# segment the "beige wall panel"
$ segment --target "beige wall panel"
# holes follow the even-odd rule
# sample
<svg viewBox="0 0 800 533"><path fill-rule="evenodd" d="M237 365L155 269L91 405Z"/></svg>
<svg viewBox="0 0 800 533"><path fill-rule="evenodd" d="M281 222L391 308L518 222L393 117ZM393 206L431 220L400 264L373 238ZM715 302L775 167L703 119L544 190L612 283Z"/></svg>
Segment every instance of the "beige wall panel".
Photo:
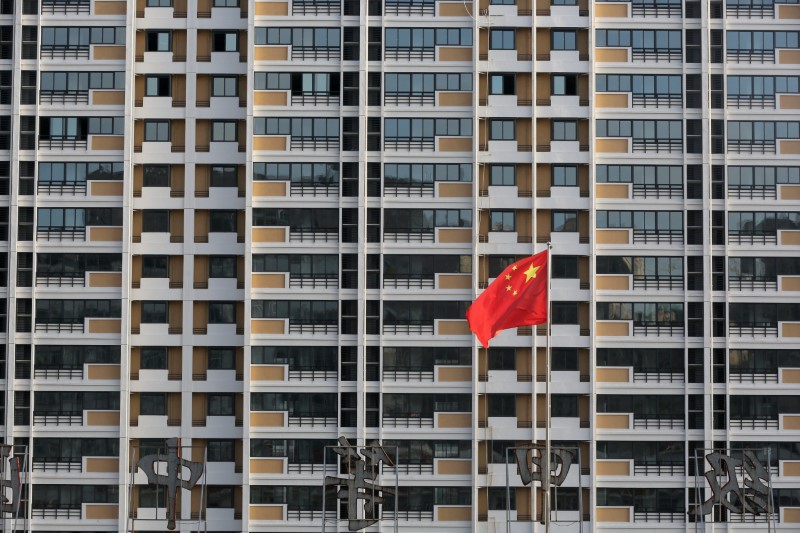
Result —
<svg viewBox="0 0 800 533"><path fill-rule="evenodd" d="M472 198L472 183L453 183L439 182L439 197L444 198Z"/></svg>
<svg viewBox="0 0 800 533"><path fill-rule="evenodd" d="M595 95L595 105L599 108L629 108L629 97L628 93L599 93Z"/></svg>
<svg viewBox="0 0 800 533"><path fill-rule="evenodd" d="M800 50L792 49L778 49L778 64L786 64L795 65L800 64Z"/></svg>
<svg viewBox="0 0 800 533"><path fill-rule="evenodd" d="M599 321L595 323L595 330L596 336L629 336L629 322L625 321L619 321L599 322Z"/></svg>
<svg viewBox="0 0 800 533"><path fill-rule="evenodd" d="M91 101L92 105L125 105L125 91L96 91L92 91L92 96Z"/></svg>
<svg viewBox="0 0 800 533"><path fill-rule="evenodd" d="M252 138L253 146L253 150L260 151L287 151L287 137L266 137L258 136Z"/></svg>
<svg viewBox="0 0 800 533"><path fill-rule="evenodd" d="M784 415L783 420L782 429L787 430L800 430L800 415Z"/></svg>
<svg viewBox="0 0 800 533"><path fill-rule="evenodd" d="M90 380L116 380L120 379L120 365L116 364L87 364L87 378Z"/></svg>
<svg viewBox="0 0 800 533"><path fill-rule="evenodd" d="M119 426L120 418L120 411L88 411L86 414L87 425L92 426Z"/></svg>
<svg viewBox="0 0 800 533"><path fill-rule="evenodd" d="M445 382L468 382L472 380L472 367L458 367L442 366L438 368L438 381Z"/></svg>
<svg viewBox="0 0 800 533"><path fill-rule="evenodd" d="M596 518L597 522L630 522L630 508L624 507L596 507Z"/></svg>
<svg viewBox="0 0 800 533"><path fill-rule="evenodd" d="M286 275L281 273L254 273L252 276L252 284L253 288L285 288Z"/></svg>
<svg viewBox="0 0 800 533"><path fill-rule="evenodd" d="M607 139L601 138L595 140L595 147L597 152L604 153L629 153L629 142L627 138L617 139Z"/></svg>
<svg viewBox="0 0 800 533"><path fill-rule="evenodd" d="M255 319L251 319L251 333L256 334L285 334L285 320Z"/></svg>
<svg viewBox="0 0 800 533"><path fill-rule="evenodd" d="M85 519L117 519L119 514L119 508L118 504L85 504Z"/></svg>
<svg viewBox="0 0 800 533"><path fill-rule="evenodd" d="M596 367L596 381L606 383L626 383L630 382L630 372L629 368L619 367Z"/></svg>
<svg viewBox="0 0 800 533"><path fill-rule="evenodd" d="M255 49L255 61L287 61L289 57L289 48L286 46L257 46Z"/></svg>
<svg viewBox="0 0 800 533"><path fill-rule="evenodd" d="M286 230L282 227L254 227L252 230L252 241L256 243L271 243L286 242Z"/></svg>
<svg viewBox="0 0 800 533"><path fill-rule="evenodd" d="M121 319L89 319L88 324L88 333L101 334L117 334L121 333Z"/></svg>
<svg viewBox="0 0 800 533"><path fill-rule="evenodd" d="M800 154L800 141L796 140L779 140L779 153L785 155L796 155Z"/></svg>
<svg viewBox="0 0 800 533"><path fill-rule="evenodd" d="M254 91L254 105L259 106L287 106L288 97L288 93L284 91Z"/></svg>
<svg viewBox="0 0 800 533"><path fill-rule="evenodd" d="M124 1L100 1L98 0L94 2L94 15L125 15L127 11L127 3Z"/></svg>
<svg viewBox="0 0 800 533"><path fill-rule="evenodd" d="M437 335L470 335L471 333L468 324L466 320L440 320L438 323L438 328Z"/></svg>
<svg viewBox="0 0 800 533"><path fill-rule="evenodd" d="M629 198L629 186L626 184L613 184L599 183L595 185L596 193L596 197L599 198L624 199Z"/></svg>
<svg viewBox="0 0 800 533"><path fill-rule="evenodd" d="M598 229L596 232L596 240L597 244L629 244L629 230L625 229Z"/></svg>
<svg viewBox="0 0 800 533"><path fill-rule="evenodd" d="M594 13L597 18L628 18L628 3L597 3L594 8Z"/></svg>
<svg viewBox="0 0 800 533"><path fill-rule="evenodd" d="M598 460L596 463L596 473L600 476L627 476L631 475L630 468L630 463L627 461L614 461Z"/></svg>
<svg viewBox="0 0 800 533"><path fill-rule="evenodd" d="M110 45L93 45L93 53L92 55L94 60L124 60L126 56L126 46Z"/></svg>
<svg viewBox="0 0 800 533"><path fill-rule="evenodd" d="M96 473L117 473L119 468L119 459L115 457L86 457L86 471Z"/></svg>
<svg viewBox="0 0 800 533"><path fill-rule="evenodd" d="M443 521L471 521L472 507L458 507L440 506L437 508L438 520Z"/></svg>
<svg viewBox="0 0 800 533"><path fill-rule="evenodd" d="M90 181L90 194L93 196L123 196L123 183L120 181Z"/></svg>
<svg viewBox="0 0 800 533"><path fill-rule="evenodd" d="M630 276L624 275L599 275L595 277L596 288L599 290L630 290Z"/></svg>
<svg viewBox="0 0 800 533"><path fill-rule="evenodd" d="M439 279L438 288L443 289L470 289L472 286L472 276L469 274L448 274L446 275L442 274L437 278Z"/></svg>
<svg viewBox="0 0 800 533"><path fill-rule="evenodd" d="M800 461L782 461L783 469L783 475L788 476L797 477L795 476L800 476Z"/></svg>
<svg viewBox="0 0 800 533"><path fill-rule="evenodd" d="M781 368L781 382L786 383L795 384L800 383L800 368Z"/></svg>
<svg viewBox="0 0 800 533"><path fill-rule="evenodd" d="M596 48L594 57L596 62L621 62L625 63L628 62L628 48Z"/></svg>
<svg viewBox="0 0 800 533"><path fill-rule="evenodd" d="M122 279L122 274L115 272L93 272L89 274L89 287L121 287Z"/></svg>
<svg viewBox="0 0 800 533"><path fill-rule="evenodd" d="M439 15L442 16L465 17L472 15L472 3L456 2L438 2L439 8Z"/></svg>
<svg viewBox="0 0 800 533"><path fill-rule="evenodd" d="M111 135L107 136L103 135L93 135L91 145L91 150L124 150L124 136L117 136Z"/></svg>
<svg viewBox="0 0 800 533"><path fill-rule="evenodd" d="M472 92L439 92L439 106L445 107L448 106L472 106Z"/></svg>
<svg viewBox="0 0 800 533"><path fill-rule="evenodd" d="M630 429L630 418L628 414L596 414L596 427L600 429Z"/></svg>
<svg viewBox="0 0 800 533"><path fill-rule="evenodd" d="M438 241L441 243L472 243L472 228L439 228L439 237Z"/></svg>
<svg viewBox="0 0 800 533"><path fill-rule="evenodd" d="M800 245L800 231L794 230L784 230L779 233L780 237L780 241L779 244L784 245Z"/></svg>
<svg viewBox="0 0 800 533"><path fill-rule="evenodd" d="M471 152L473 145L473 137L441 137L438 139L439 147L439 152Z"/></svg>
<svg viewBox="0 0 800 533"><path fill-rule="evenodd" d="M472 61L472 47L443 47L439 47L438 60L441 61Z"/></svg>
<svg viewBox="0 0 800 533"><path fill-rule="evenodd" d="M786 337L795 338L800 337L800 323L794 322L783 322L782 327L781 336Z"/></svg>
<svg viewBox="0 0 800 533"><path fill-rule="evenodd" d="M471 427L471 421L472 413L439 413L438 418L438 428L467 428Z"/></svg>
<svg viewBox="0 0 800 533"><path fill-rule="evenodd" d="M282 427L285 425L283 412L250 412L250 424L254 427Z"/></svg>
<svg viewBox="0 0 800 533"><path fill-rule="evenodd" d="M286 381L285 371L285 367L280 365L251 365L251 381Z"/></svg>
<svg viewBox="0 0 800 533"><path fill-rule="evenodd" d="M254 520L279 521L283 521L284 517L283 507L279 505L249 505L249 519Z"/></svg>
<svg viewBox="0 0 800 533"><path fill-rule="evenodd" d="M289 2L255 2L255 16L287 16L289 13Z"/></svg>
<svg viewBox="0 0 800 533"><path fill-rule="evenodd" d="M796 5L776 5L778 12L778 19L800 19L800 6Z"/></svg>
<svg viewBox="0 0 800 533"><path fill-rule="evenodd" d="M789 523L800 523L800 508L792 508L784 507L784 522ZM788 6L781 6L784 7L790 7ZM797 7L796 5L792 7Z"/></svg>
<svg viewBox="0 0 800 533"><path fill-rule="evenodd" d="M250 460L250 469L251 473L260 474L284 474L284 460L279 459L254 458Z"/></svg>
<svg viewBox="0 0 800 533"><path fill-rule="evenodd" d="M472 463L470 460L438 460L437 474L442 475L470 475Z"/></svg>

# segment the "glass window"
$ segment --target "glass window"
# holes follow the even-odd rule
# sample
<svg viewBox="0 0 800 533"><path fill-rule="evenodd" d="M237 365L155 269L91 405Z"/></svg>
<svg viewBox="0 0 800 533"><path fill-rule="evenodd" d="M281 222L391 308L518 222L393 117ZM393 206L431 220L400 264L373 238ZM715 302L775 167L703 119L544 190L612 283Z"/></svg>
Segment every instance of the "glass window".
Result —
<svg viewBox="0 0 800 533"><path fill-rule="evenodd" d="M141 323L146 324L164 324L168 322L167 302L161 301L141 301Z"/></svg>
<svg viewBox="0 0 800 533"><path fill-rule="evenodd" d="M515 29L490 29L490 50L515 50Z"/></svg>
<svg viewBox="0 0 800 533"><path fill-rule="evenodd" d="M551 32L551 50L577 50L577 30L565 30L553 29Z"/></svg>
<svg viewBox="0 0 800 533"><path fill-rule="evenodd" d="M552 324L569 325L574 325L578 324L578 302L552 302Z"/></svg>
<svg viewBox="0 0 800 533"><path fill-rule="evenodd" d="M144 255L142 258L142 278L168 278L169 276L168 269L169 257L165 255Z"/></svg>
<svg viewBox="0 0 800 533"><path fill-rule="evenodd" d="M167 363L167 347L142 347L140 350L140 355L141 359L140 364L140 369L166 370L168 368Z"/></svg>
<svg viewBox="0 0 800 533"><path fill-rule="evenodd" d="M515 119L491 119L490 126L489 140L498 141L515 140Z"/></svg>
<svg viewBox="0 0 800 533"><path fill-rule="evenodd" d="M233 233L237 232L237 212L235 211L212 210L210 214L210 232Z"/></svg>
<svg viewBox="0 0 800 533"><path fill-rule="evenodd" d="M554 256L552 258L552 277L555 279L576 279L579 277L578 272L578 257L574 256Z"/></svg>
<svg viewBox="0 0 800 533"><path fill-rule="evenodd" d="M552 211L552 232L578 232L578 216L576 211Z"/></svg>
<svg viewBox="0 0 800 533"><path fill-rule="evenodd" d="M233 370L235 367L235 353L236 349L233 347L210 347L208 350L208 370Z"/></svg>
<svg viewBox="0 0 800 533"><path fill-rule="evenodd" d="M516 186L516 169L515 165L492 165L489 167L490 179L490 186Z"/></svg>
<svg viewBox="0 0 800 533"><path fill-rule="evenodd" d="M234 396L231 394L208 394L208 416L234 416L235 412L235 405Z"/></svg>
<svg viewBox="0 0 800 533"><path fill-rule="evenodd" d="M212 166L210 169L210 187L238 187L238 168L234 165L226 165L224 166Z"/></svg>
<svg viewBox="0 0 800 533"><path fill-rule="evenodd" d="M142 232L156 232L165 233L170 231L169 218L169 211L165 210L142 210Z"/></svg>
<svg viewBox="0 0 800 533"><path fill-rule="evenodd" d="M515 95L515 74L489 74L489 95Z"/></svg>
<svg viewBox="0 0 800 533"><path fill-rule="evenodd" d="M551 78L552 80L552 96L561 96L565 95L574 96L578 94L578 74L553 74Z"/></svg>
<svg viewBox="0 0 800 533"><path fill-rule="evenodd" d="M170 187L170 167L167 165L143 165L143 186L148 187Z"/></svg>
<svg viewBox="0 0 800 533"><path fill-rule="evenodd" d="M578 171L577 166L571 165L552 165L552 186L557 187L574 187L578 185L577 180Z"/></svg>
<svg viewBox="0 0 800 533"><path fill-rule="evenodd" d="M146 120L144 124L145 131L144 132L144 141L149 142L170 142L170 122L167 120Z"/></svg>
<svg viewBox="0 0 800 533"><path fill-rule="evenodd" d="M566 120L554 119L552 122L552 141L574 141L578 140L577 131L577 120Z"/></svg>
<svg viewBox="0 0 800 533"><path fill-rule="evenodd" d="M149 75L145 77L145 96L150 97L169 97L171 94L171 77L168 75Z"/></svg>
<svg viewBox="0 0 800 533"><path fill-rule="evenodd" d="M212 52L234 52L238 51L238 32L234 31L214 31L212 34Z"/></svg>
<svg viewBox="0 0 800 533"><path fill-rule="evenodd" d="M487 352L488 370L507 370L511 371L516 370L516 352L514 348L492 348Z"/></svg>
<svg viewBox="0 0 800 533"><path fill-rule="evenodd" d="M495 232L511 232L516 231L515 224L515 211L502 211L492 210L490 213L490 231Z"/></svg>
<svg viewBox="0 0 800 533"><path fill-rule="evenodd" d="M212 97L238 97L238 78L235 76L212 76Z"/></svg>
<svg viewBox="0 0 800 533"><path fill-rule="evenodd" d="M152 30L145 33L145 43L147 52L167 52L171 51L171 31Z"/></svg>
<svg viewBox="0 0 800 533"><path fill-rule="evenodd" d="M237 121L220 121L214 120L212 124L211 141L216 142L236 142L238 137L237 132Z"/></svg>
<svg viewBox="0 0 800 533"><path fill-rule="evenodd" d="M236 304L233 302L209 302L209 324L236 324Z"/></svg>
<svg viewBox="0 0 800 533"><path fill-rule="evenodd" d="M209 265L209 278L237 278L237 260L236 256L210 256Z"/></svg>
<svg viewBox="0 0 800 533"><path fill-rule="evenodd" d="M151 416L163 416L167 414L166 395L165 393L140 393L140 415Z"/></svg>
<svg viewBox="0 0 800 533"><path fill-rule="evenodd" d="M234 462L235 458L234 447L234 441L230 440L207 440L207 462Z"/></svg>

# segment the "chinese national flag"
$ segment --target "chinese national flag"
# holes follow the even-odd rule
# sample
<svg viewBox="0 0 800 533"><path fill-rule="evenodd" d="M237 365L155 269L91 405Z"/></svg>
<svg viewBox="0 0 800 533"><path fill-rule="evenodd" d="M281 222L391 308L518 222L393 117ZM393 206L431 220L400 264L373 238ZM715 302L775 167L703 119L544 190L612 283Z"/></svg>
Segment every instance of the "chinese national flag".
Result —
<svg viewBox="0 0 800 533"><path fill-rule="evenodd" d="M543 251L533 256L514 263L505 269L472 304L467 311L466 316L470 327L484 347L488 348L488 343L499 331L516 327L535 325L547 322L548 260L548 251Z"/></svg>

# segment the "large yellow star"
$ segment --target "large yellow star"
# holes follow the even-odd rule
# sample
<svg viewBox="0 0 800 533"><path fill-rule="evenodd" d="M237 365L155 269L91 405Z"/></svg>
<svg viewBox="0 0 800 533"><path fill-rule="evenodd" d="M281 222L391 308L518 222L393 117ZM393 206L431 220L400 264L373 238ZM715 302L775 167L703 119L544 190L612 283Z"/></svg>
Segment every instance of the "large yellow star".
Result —
<svg viewBox="0 0 800 533"><path fill-rule="evenodd" d="M533 264L530 265L530 266L524 273L526 277L526 284L531 279L535 279L538 271L541 267L537 266L533 266Z"/></svg>

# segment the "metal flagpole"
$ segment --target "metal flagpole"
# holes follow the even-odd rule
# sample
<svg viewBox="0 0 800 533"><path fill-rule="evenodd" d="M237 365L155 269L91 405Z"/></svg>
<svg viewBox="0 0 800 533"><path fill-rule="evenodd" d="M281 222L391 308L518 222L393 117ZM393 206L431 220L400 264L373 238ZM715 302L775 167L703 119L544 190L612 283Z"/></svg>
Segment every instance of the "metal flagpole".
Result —
<svg viewBox="0 0 800 533"><path fill-rule="evenodd" d="M551 366L550 362L551 356L551 305L552 301L551 294L552 248L552 243L547 241L547 309L545 367L546 373L545 379L546 383L546 414L545 418L546 422L545 433L545 455L542 468L543 514L545 529L545 533L550 533L550 481L551 437L550 433L551 421Z"/></svg>

